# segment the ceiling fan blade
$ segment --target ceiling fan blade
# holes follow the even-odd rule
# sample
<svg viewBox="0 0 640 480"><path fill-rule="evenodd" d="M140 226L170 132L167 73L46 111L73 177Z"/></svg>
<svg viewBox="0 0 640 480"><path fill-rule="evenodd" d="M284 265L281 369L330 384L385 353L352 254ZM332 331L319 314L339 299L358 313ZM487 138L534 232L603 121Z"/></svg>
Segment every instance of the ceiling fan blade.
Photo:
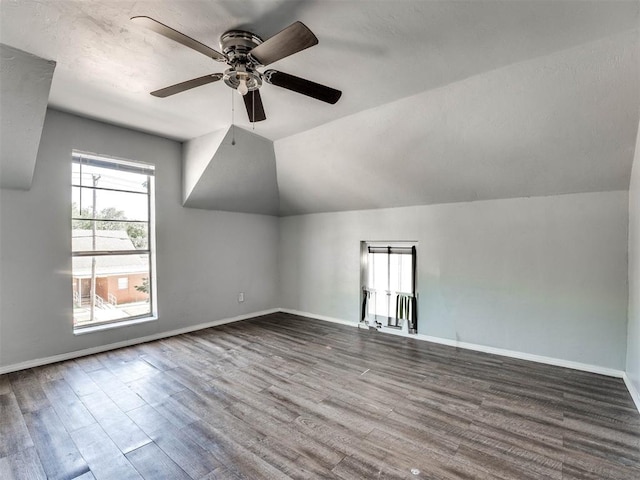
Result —
<svg viewBox="0 0 640 480"><path fill-rule="evenodd" d="M298 21L268 39L261 44L253 48L250 52L250 56L252 57L262 65L267 65L317 44L318 40L308 27L301 22Z"/></svg>
<svg viewBox="0 0 640 480"><path fill-rule="evenodd" d="M218 81L223 78L223 74L219 73L214 74L210 74L183 82L167 87L151 92L151 95L158 97L163 98L206 84Z"/></svg>
<svg viewBox="0 0 640 480"><path fill-rule="evenodd" d="M202 43L170 27L147 16L136 16L131 18L131 21L181 44L199 52L217 61L223 62L227 61L226 57L222 54Z"/></svg>
<svg viewBox="0 0 640 480"><path fill-rule="evenodd" d="M332 104L334 104L340 99L342 92L327 86L323 85L298 77L271 69L266 71L263 75L264 80L268 83Z"/></svg>
<svg viewBox="0 0 640 480"><path fill-rule="evenodd" d="M244 101L249 118L250 122L257 122L261 121L266 120L266 116L259 91L258 89L247 92L247 94L243 96Z"/></svg>

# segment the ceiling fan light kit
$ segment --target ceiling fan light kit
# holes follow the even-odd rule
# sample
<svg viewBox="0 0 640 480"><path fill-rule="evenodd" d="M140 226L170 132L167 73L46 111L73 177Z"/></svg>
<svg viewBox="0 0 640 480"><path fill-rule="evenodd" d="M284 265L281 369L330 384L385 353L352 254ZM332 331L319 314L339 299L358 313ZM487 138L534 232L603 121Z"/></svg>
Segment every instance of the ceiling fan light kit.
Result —
<svg viewBox="0 0 640 480"><path fill-rule="evenodd" d="M252 49L262 43L262 39L253 33L239 30L232 30L223 34L220 39L220 46L231 67L224 72L224 81L226 85L238 91L238 93L244 96L250 91L258 89L262 86L262 81L261 76L255 69L260 65L248 54Z"/></svg>
<svg viewBox="0 0 640 480"><path fill-rule="evenodd" d="M205 45L158 21L146 16L137 16L130 19L140 25L222 63L226 63L230 67L223 73L214 73L183 82L151 92L153 96L164 98L200 86L218 81L222 79L226 85L242 94L250 122L264 121L266 117L259 90L264 82L293 91L334 105L341 96L341 91L308 80L271 69L263 73L258 69L317 44L319 39L301 22L296 22L268 39L264 41L257 35L251 32L240 30L230 30L222 34L220 41L221 53Z"/></svg>

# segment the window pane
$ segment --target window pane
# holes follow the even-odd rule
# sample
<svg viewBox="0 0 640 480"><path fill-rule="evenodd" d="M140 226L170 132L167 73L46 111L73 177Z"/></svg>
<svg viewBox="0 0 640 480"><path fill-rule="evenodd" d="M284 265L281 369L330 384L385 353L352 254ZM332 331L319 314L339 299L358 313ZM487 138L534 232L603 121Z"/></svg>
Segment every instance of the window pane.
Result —
<svg viewBox="0 0 640 480"><path fill-rule="evenodd" d="M398 294L413 294L413 283L412 279L413 269L413 257L409 248L403 247L395 247L396 253L389 254L387 247L370 247L367 264L367 288L372 291L371 296L367 304L367 313L370 317L377 316L377 320L381 321L381 317L395 317L396 313L397 299Z"/></svg>
<svg viewBox="0 0 640 480"><path fill-rule="evenodd" d="M147 175L135 173L118 171L114 169L98 167L84 164L73 163L72 174L72 184L92 187L97 186L103 188L147 193L149 184Z"/></svg>
<svg viewBox="0 0 640 480"><path fill-rule="evenodd" d="M388 287L388 254L369 253L369 288L374 290L369 306L369 313L376 315L385 316L389 316L389 297L387 293Z"/></svg>
<svg viewBox="0 0 640 480"><path fill-rule="evenodd" d="M371 282L370 287L377 290L386 291L388 288L388 255L384 254L369 254L369 265L373 270L370 279Z"/></svg>
<svg viewBox="0 0 640 480"><path fill-rule="evenodd" d="M100 251L116 251L140 249L144 250L148 249L148 224L136 222L115 222L84 220L72 220L72 252ZM95 236L95 243L93 228L94 222L96 227Z"/></svg>
<svg viewBox="0 0 640 480"><path fill-rule="evenodd" d="M376 315L388 317L389 315L389 295L385 291L379 290L376 292L375 311Z"/></svg>
<svg viewBox="0 0 640 480"><path fill-rule="evenodd" d="M406 293L413 293L413 284L412 280L413 270L412 262L413 258L411 255L399 255L401 264L401 273L400 277L399 290Z"/></svg>
<svg viewBox="0 0 640 480"><path fill-rule="evenodd" d="M394 296L396 295L396 292L399 292L401 270L401 266L400 259L401 255L391 254L389 257L390 272L389 281L389 288Z"/></svg>
<svg viewBox="0 0 640 480"><path fill-rule="evenodd" d="M97 219L126 220L135 220L148 221L148 197L146 194L122 192L78 187L72 187L72 216L89 219L93 218L93 200L95 194L95 214Z"/></svg>
<svg viewBox="0 0 640 480"><path fill-rule="evenodd" d="M144 315L151 314L150 291L150 270L149 255L123 255L80 257L73 257L73 285L74 323L76 327L108 322ZM95 271L95 304L91 318L92 276ZM118 288L123 286L126 281L127 288Z"/></svg>
<svg viewBox="0 0 640 480"><path fill-rule="evenodd" d="M392 292L407 293L412 293L412 255L396 254L391 254L390 259L390 289Z"/></svg>

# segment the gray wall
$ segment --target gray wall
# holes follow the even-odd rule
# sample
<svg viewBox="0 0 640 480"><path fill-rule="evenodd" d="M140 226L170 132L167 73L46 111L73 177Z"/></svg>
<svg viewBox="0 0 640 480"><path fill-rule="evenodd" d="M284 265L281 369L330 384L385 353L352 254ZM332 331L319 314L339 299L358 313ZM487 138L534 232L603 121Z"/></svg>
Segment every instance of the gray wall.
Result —
<svg viewBox="0 0 640 480"><path fill-rule="evenodd" d="M181 203L180 143L48 110L32 187L30 191L0 190L0 367L154 334L272 308L283 307L357 322L359 311L359 241L364 240L418 240L419 331L423 334L625 370L639 389L640 359L640 263L637 244L640 237L640 175L636 160L630 198L625 191L306 215L283 218L182 208ZM157 164L157 254L159 321L79 336L72 335L70 268L70 156L73 148ZM629 316L627 336L627 225L630 221ZM247 301L238 305L237 292L245 291Z"/></svg>
<svg viewBox="0 0 640 480"><path fill-rule="evenodd" d="M181 206L181 144L168 140L50 110L46 117L32 187L29 191L0 190L0 367L35 359L136 338L216 320L278 307L277 266L278 218L268 216L187 209ZM75 149L154 163L156 167L157 264L159 321L78 336L72 334L70 231L70 187L71 151ZM245 291L245 303L237 303L238 291Z"/></svg>
<svg viewBox="0 0 640 480"><path fill-rule="evenodd" d="M419 333L444 338L622 370L625 366L627 301L627 191L514 199L282 217L280 224L281 307L357 322L359 314L359 242L363 240L418 240Z"/></svg>
<svg viewBox="0 0 640 480"><path fill-rule="evenodd" d="M634 162L632 170L629 194L629 294L628 317L627 344L626 373L637 393L640 393L640 127L639 129Z"/></svg>

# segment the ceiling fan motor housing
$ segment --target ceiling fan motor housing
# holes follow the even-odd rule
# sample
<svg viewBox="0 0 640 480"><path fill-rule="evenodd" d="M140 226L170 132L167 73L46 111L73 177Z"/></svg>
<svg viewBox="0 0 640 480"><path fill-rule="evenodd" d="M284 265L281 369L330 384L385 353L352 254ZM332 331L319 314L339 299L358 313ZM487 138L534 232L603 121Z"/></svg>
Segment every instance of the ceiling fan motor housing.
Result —
<svg viewBox="0 0 640 480"><path fill-rule="evenodd" d="M239 87L241 78L245 80L248 91L259 89L263 83L260 74L255 69L259 64L248 54L252 49L262 43L262 39L258 36L250 32L239 30L231 30L224 33L220 39L220 46L227 59L231 68L227 69L224 74L224 83L235 90Z"/></svg>

